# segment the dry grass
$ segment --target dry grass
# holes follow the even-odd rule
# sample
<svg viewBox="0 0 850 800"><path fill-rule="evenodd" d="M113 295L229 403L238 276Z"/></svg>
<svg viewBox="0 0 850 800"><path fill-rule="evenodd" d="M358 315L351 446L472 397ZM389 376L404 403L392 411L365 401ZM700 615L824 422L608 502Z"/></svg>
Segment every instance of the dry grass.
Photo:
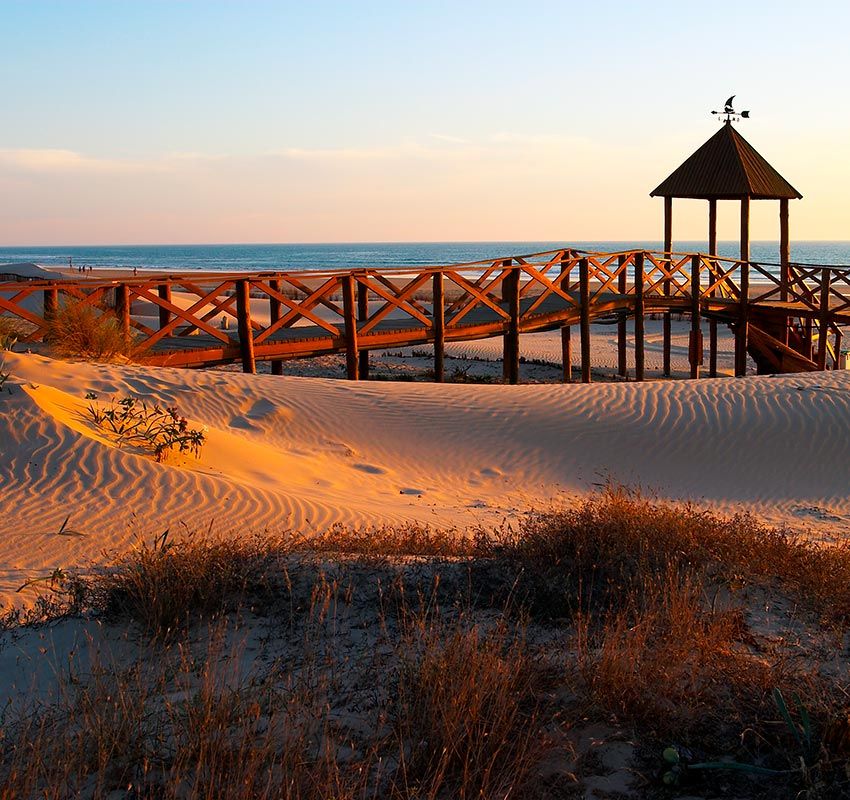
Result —
<svg viewBox="0 0 850 800"><path fill-rule="evenodd" d="M12 349L13 345L25 335L28 327L24 321L18 318L14 317L0 315L0 350L8 350Z"/></svg>
<svg viewBox="0 0 850 800"><path fill-rule="evenodd" d="M239 606L248 594L255 596L262 592L278 552L276 541L257 537L223 539L193 536L170 542L166 534L151 544L142 542L110 567L84 579L87 599L90 605L108 615L133 620L151 635L163 638L171 637L199 619L211 619Z"/></svg>
<svg viewBox="0 0 850 800"><path fill-rule="evenodd" d="M435 798L525 798L537 764L545 750L541 719L543 710L540 667L534 663L524 642L502 625L485 634L478 626L466 627L461 621L448 628L440 625L419 630L409 643L413 654L404 660L399 676L394 726L400 745L401 760L394 793L400 797Z"/></svg>
<svg viewBox="0 0 850 800"><path fill-rule="evenodd" d="M59 305L53 318L48 322L47 333L51 353L60 357L110 361L130 358L133 351L133 338L123 330L114 314L108 309L93 306L83 301L67 301Z"/></svg>
<svg viewBox="0 0 850 800"><path fill-rule="evenodd" d="M425 528L372 530L348 535L341 527L318 539L216 539L200 536L142 546L85 580L86 602L113 620L134 619L169 653L183 647L193 621L230 619L226 614L256 601L286 634L293 671L275 669L258 679L238 679L219 654L176 666L158 655L154 667L114 671L71 689L62 703L4 726L6 797L105 796L111 788L133 784L136 798L292 798L499 799L543 796L537 769L549 750L547 735L567 722L626 725L649 757L639 768L652 776L656 756L668 744L688 745L705 758L726 758L788 770L787 778L755 784L743 776L730 784L741 797L763 790L784 798L804 789L810 798L844 797L850 732L842 677L819 671L815 654L798 646L749 628L751 603L809 610L793 624L805 628L806 641L826 643L850 621L850 551L845 547L823 547L745 516L723 518L686 505L659 504L634 493L611 489L564 512L537 517L521 531L465 538ZM333 703L352 692L349 662L359 657L369 663L368 680L390 696L374 706L371 729L339 729ZM801 770L799 748L772 700L776 688L806 707L819 748L813 764ZM344 615L353 613L358 650L338 650ZM378 644L390 651L377 669L370 660ZM334 552L366 557L334 560Z"/></svg>
<svg viewBox="0 0 850 800"><path fill-rule="evenodd" d="M623 488L609 488L566 511L540 516L516 533L479 540L479 553L510 567L506 579L512 591L533 614L548 617L570 616L581 610L602 610L621 605L625 598L632 604L646 586L654 593L654 581L672 568L695 574L707 582L729 584L776 583L824 621L840 625L850 623L850 543L823 546L785 529L770 527L747 515L723 517L687 504L660 503Z"/></svg>

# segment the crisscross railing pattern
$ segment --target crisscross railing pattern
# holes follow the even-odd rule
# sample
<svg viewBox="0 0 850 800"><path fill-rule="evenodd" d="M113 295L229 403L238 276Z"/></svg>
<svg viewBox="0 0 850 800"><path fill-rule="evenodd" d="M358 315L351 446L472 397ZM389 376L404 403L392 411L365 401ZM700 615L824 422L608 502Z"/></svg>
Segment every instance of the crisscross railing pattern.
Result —
<svg viewBox="0 0 850 800"><path fill-rule="evenodd" d="M630 250L602 253L563 249L454 265L320 271L147 274L110 280L73 278L0 284L0 314L21 320L23 339L35 342L49 338L52 320L66 303L81 303L117 318L132 335L137 354L153 363L193 366L241 359L248 369L258 357L279 365L281 359L334 352L347 352L350 373L356 354L381 347L463 340L585 324L596 315L678 309L691 314L707 313L736 325L747 318L747 309L761 308L784 314L786 325L799 318L810 331L813 319L824 336L850 320L850 267L826 267L792 264L780 271L773 265L703 254Z"/></svg>

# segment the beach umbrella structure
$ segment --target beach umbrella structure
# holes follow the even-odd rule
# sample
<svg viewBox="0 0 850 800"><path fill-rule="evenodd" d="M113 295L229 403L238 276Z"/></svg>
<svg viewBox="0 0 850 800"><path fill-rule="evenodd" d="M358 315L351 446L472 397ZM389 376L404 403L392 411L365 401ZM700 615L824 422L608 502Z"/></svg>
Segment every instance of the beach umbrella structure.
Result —
<svg viewBox="0 0 850 800"><path fill-rule="evenodd" d="M789 201L803 197L732 125L733 118L750 116L748 111L736 116L729 98L724 113L725 121L718 131L651 192L650 196L664 198L664 251L669 254L673 249L673 198L708 200L708 239L709 255L717 255L717 200L740 201L740 261L750 261L750 202L754 200L774 200L779 202L780 250L779 254L782 300L786 300L790 272ZM670 316L666 313L664 321L664 375L670 375ZM744 374L746 361L745 334L735 337L740 346L736 350L736 374ZM711 321L711 376L716 374L716 321ZM742 292L745 296L749 285L742 285ZM745 318L738 323L746 326Z"/></svg>

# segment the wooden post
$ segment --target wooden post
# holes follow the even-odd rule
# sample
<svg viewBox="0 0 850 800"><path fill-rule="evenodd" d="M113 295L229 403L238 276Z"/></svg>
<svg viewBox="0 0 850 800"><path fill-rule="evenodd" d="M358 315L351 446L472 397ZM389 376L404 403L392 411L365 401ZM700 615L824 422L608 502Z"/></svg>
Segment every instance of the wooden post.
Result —
<svg viewBox="0 0 850 800"><path fill-rule="evenodd" d="M279 320L281 315L281 302L277 299L270 296L269 304L270 320L270 324L273 324ZM276 375L283 375L283 361L279 359L274 359L270 361L271 374ZM281 283L279 279L269 279L269 285L272 290L279 292L281 291Z"/></svg>
<svg viewBox="0 0 850 800"><path fill-rule="evenodd" d="M710 349L709 372L709 377L717 377L718 324L716 319L712 317L709 321L709 345ZM709 199L709 236L708 241L709 253L712 257L717 255L717 201L714 199ZM716 290L712 289L710 296L713 297L716 295ZM714 282L712 277L709 285ZM717 264L713 260L712 264Z"/></svg>
<svg viewBox="0 0 850 800"><path fill-rule="evenodd" d="M46 343L50 341L50 324L55 318L58 311L59 299L58 289L45 289L43 295L43 317L46 323L48 323L43 339Z"/></svg>
<svg viewBox="0 0 850 800"><path fill-rule="evenodd" d="M519 327L520 305L520 267L515 267L510 269L508 276L503 281L503 295L508 307L508 312L510 316L508 331L504 338L504 352L503 377L508 383L515 385L519 383ZM509 266L511 262L507 260L504 265Z"/></svg>
<svg viewBox="0 0 850 800"><path fill-rule="evenodd" d="M365 322L369 318L368 299L368 286L362 282L357 281L357 314L359 322ZM359 374L359 378L365 380L369 378L369 351L365 349L361 349L358 353L359 365L358 363Z"/></svg>
<svg viewBox="0 0 850 800"><path fill-rule="evenodd" d="M237 325L243 372L249 374L254 374L256 371L253 336L251 321L250 298L250 281L245 279L236 281Z"/></svg>
<svg viewBox="0 0 850 800"><path fill-rule="evenodd" d="M738 319L735 334L735 376L740 377L746 375L747 355L749 282L749 211L750 201L749 197L745 197L741 199L740 258L741 262L740 271L740 301Z"/></svg>
<svg viewBox="0 0 850 800"><path fill-rule="evenodd" d="M350 273L341 279L342 283L343 305L346 345L346 359L347 379L358 381L359 373L358 343L356 314L355 279Z"/></svg>
<svg viewBox="0 0 850 800"><path fill-rule="evenodd" d="M834 355L834 362L833 369L842 369L841 358L842 330L836 326L835 332Z"/></svg>
<svg viewBox="0 0 850 800"><path fill-rule="evenodd" d="M170 283L167 283L158 285L158 294L159 298L166 302L171 303L172 301L172 292ZM159 329L166 327L171 321L171 313L169 309L160 306L158 307L159 325Z"/></svg>
<svg viewBox="0 0 850 800"><path fill-rule="evenodd" d="M619 315L617 326L618 332L618 372L619 376L625 378L627 374L627 326L628 312L624 308ZM618 257L618 267L620 271L618 277L618 293L624 297L627 295L627 269L623 266L627 258L624 254Z"/></svg>
<svg viewBox="0 0 850 800"><path fill-rule="evenodd" d="M665 262L667 271L672 270L672 257L669 253L673 250L672 241L672 197L665 197L664 211L665 215L664 226L664 242ZM668 378L671 374L671 312L667 309L663 315L663 375ZM665 278L663 282L663 292L665 297L671 294L671 286L669 278Z"/></svg>
<svg viewBox="0 0 850 800"><path fill-rule="evenodd" d="M828 269L823 269L821 277L819 326L818 327L819 338L817 354L817 364L819 370L825 370L827 361L829 328L829 305L830 299L829 294L830 290L831 274Z"/></svg>
<svg viewBox="0 0 850 800"><path fill-rule="evenodd" d="M635 349L635 381L644 381L645 356L644 349L644 253L640 252L635 255L635 320L634 327Z"/></svg>
<svg viewBox="0 0 850 800"><path fill-rule="evenodd" d="M690 378L695 379L700 377L700 367L702 363L702 335L700 323L700 255L693 255L691 261L691 328L689 346Z"/></svg>
<svg viewBox="0 0 850 800"><path fill-rule="evenodd" d="M445 338L445 313L444 280L442 271L438 271L433 274L432 305L432 316L434 332L434 371L435 381L441 384L444 380Z"/></svg>
<svg viewBox="0 0 850 800"><path fill-rule="evenodd" d="M572 383L572 357L571 330L570 326L566 325L561 327L561 347L562 359L563 383Z"/></svg>
<svg viewBox="0 0 850 800"><path fill-rule="evenodd" d="M788 300L790 280L790 245L789 222L789 200L783 197L780 202L780 299L784 302Z"/></svg>
<svg viewBox="0 0 850 800"><path fill-rule="evenodd" d="M580 336L581 358L581 377L582 383L591 383L590 316L589 262L587 258L582 258L579 263L580 293Z"/></svg>
<svg viewBox="0 0 850 800"><path fill-rule="evenodd" d="M125 283L117 283L115 290L115 311L119 326L124 336L129 338L130 332L130 299L128 287Z"/></svg>

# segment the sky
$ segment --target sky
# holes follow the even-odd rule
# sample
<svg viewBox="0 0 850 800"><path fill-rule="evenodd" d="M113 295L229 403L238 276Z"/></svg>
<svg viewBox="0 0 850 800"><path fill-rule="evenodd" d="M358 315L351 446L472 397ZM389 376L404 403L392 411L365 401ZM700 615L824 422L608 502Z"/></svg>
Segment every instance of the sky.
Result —
<svg viewBox="0 0 850 800"><path fill-rule="evenodd" d="M848 99L850 4L843 2L650 2L355 1L349 2L216 2L0 0L0 245L25 245L242 242L563 241L661 239L663 201L648 193L719 127L711 113L732 93L752 117L737 124L740 131L805 197L791 203L791 233L796 240L850 239L850 105ZM706 238L706 202L675 201L674 239ZM753 203L753 238L778 238L778 203ZM720 239L737 239L737 206L720 203Z"/></svg>

